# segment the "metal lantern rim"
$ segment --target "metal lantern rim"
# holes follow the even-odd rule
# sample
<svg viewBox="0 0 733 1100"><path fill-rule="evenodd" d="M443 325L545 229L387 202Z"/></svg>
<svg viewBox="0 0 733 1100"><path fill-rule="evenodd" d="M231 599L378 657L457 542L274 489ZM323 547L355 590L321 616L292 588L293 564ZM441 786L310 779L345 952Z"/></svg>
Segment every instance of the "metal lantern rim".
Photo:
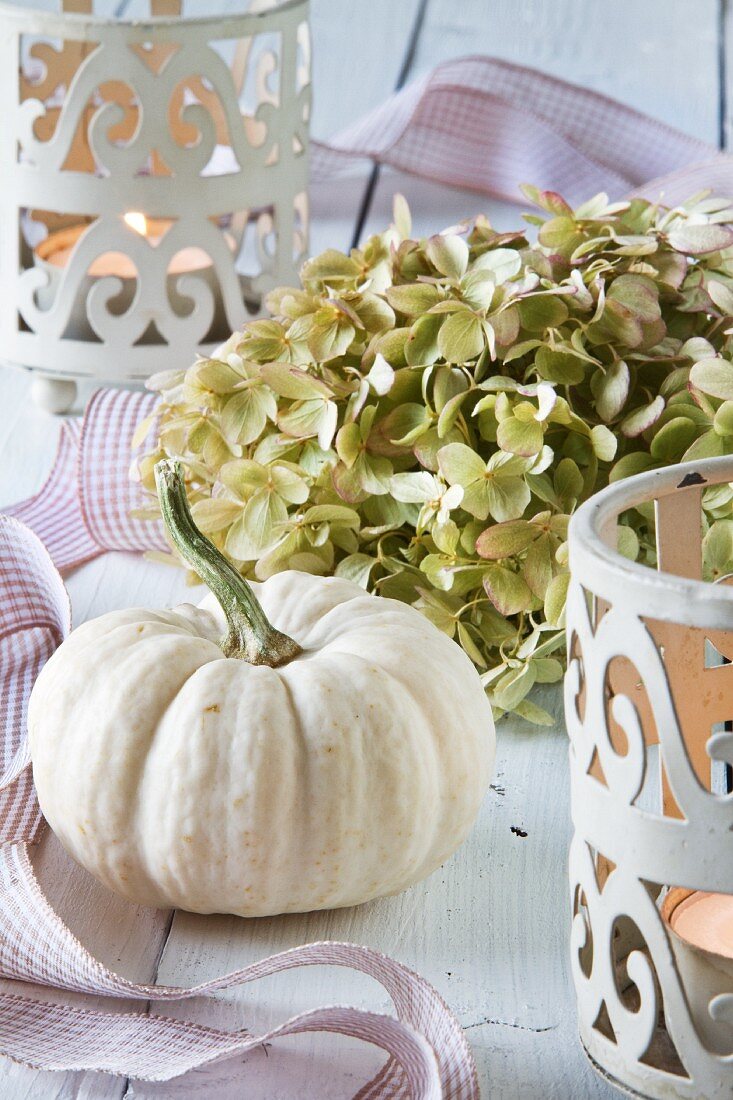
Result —
<svg viewBox="0 0 733 1100"><path fill-rule="evenodd" d="M3 358L37 373L33 396L50 411L67 411L79 377L112 384L143 381L152 373L211 352L260 310L264 294L274 286L291 283L307 251L310 82L309 0L277 0L271 6L217 13L214 4L190 17L173 15L182 5L152 2L141 17L114 18L89 2L57 5L78 10L45 11L0 0L0 69L9 107L8 130L0 144L3 184L0 196L0 262L6 293L0 294L0 331L4 339ZM87 228L50 266L37 251L43 232L79 224ZM120 225L120 217L138 211L148 219L169 218L170 228L164 234L134 233ZM130 260L121 272L119 259L93 272L89 266L97 256L121 254ZM203 265L189 257L179 271L172 258L188 248L208 257Z"/></svg>
<svg viewBox="0 0 733 1100"><path fill-rule="evenodd" d="M565 714L570 743L571 811L574 829L569 855L572 915L571 968L576 990L580 1039L596 1070L628 1095L663 1100L723 1097L730 1094L731 1051L729 1022L718 1010L733 997L729 959L695 947L674 932L666 910L679 895L699 891L733 895L733 794L727 792L724 767L733 761L733 735L728 727L733 699L733 587L702 581L702 498L707 487L733 482L733 455L649 471L611 485L578 508L569 530L571 579L567 599L568 669L565 680ZM618 520L628 508L646 509L654 503L657 553L661 570L625 559L616 549Z"/></svg>
<svg viewBox="0 0 733 1100"><path fill-rule="evenodd" d="M684 607L684 620L688 625L711 629L729 629L733 621L733 587L674 575L625 558L603 535L615 530L616 519L626 510L693 486L707 488L733 480L733 455L688 462L638 474L608 486L583 503L571 519L568 532L570 572L599 597L613 601L622 587L627 594L626 598L634 601L638 614L669 622L680 622L680 610Z"/></svg>
<svg viewBox="0 0 733 1100"><path fill-rule="evenodd" d="M259 11L229 12L201 16L169 15L130 19L98 15L94 13L51 11L40 7L20 5L12 0L0 0L0 16L15 19L22 23L31 22L35 25L40 20L51 28L56 24L75 25L80 29L86 27L108 30L135 31L143 32L148 28L157 32L161 30L185 27L193 27L203 30L207 27L222 27L234 24L246 31L250 26L253 31L272 18L293 10L308 8L310 0L277 0L273 6Z"/></svg>

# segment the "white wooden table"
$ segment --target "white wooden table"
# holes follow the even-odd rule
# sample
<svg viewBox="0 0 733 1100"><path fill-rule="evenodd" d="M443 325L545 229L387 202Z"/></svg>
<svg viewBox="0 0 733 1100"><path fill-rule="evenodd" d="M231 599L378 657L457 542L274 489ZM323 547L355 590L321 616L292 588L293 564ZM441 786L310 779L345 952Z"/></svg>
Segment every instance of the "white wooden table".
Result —
<svg viewBox="0 0 733 1100"><path fill-rule="evenodd" d="M485 1098L587 1100L615 1094L590 1071L578 1043L567 955L568 904L565 867L569 834L567 748L556 690L541 701L559 716L555 730L535 730L520 721L500 721L496 773L478 823L461 851L427 881L397 897L350 910L259 920L196 916L135 908L108 893L65 856L49 834L39 847L34 864L53 902L76 934L102 961L133 980L187 985L303 942L331 938L372 945L416 969L435 985L462 1020L474 1051ZM324 137L387 96L400 77L419 75L445 58L480 52L525 62L616 96L713 143L725 143L729 130L725 75L728 5L720 0L625 0L553 0L312 0L315 61L314 134ZM268 1100L350 1098L381 1062L376 1050L335 1037L303 1036L228 1062L160 1087L103 1075L40 1073L0 1059L0 1096L5 1100L97 1100L156 1097ZM352 239L388 224L393 190L402 190L411 201L416 232L434 231L482 208L500 228L517 224L519 211L462 191L380 171L372 180L368 167L354 178L314 189L311 248L348 247ZM373 982L344 972L310 968L215 998L165 1006L164 1011L224 1027L263 1030L298 1011L327 1002L347 1002L383 1010L389 1007ZM29 377L0 367L0 507L38 489L53 457L58 424L29 403ZM135 605L165 606L191 596L180 573L124 553L107 554L75 572L68 580L76 623L114 608ZM143 0L106 0L107 11L143 12ZM235 6L236 2L209 4L199 0L199 11ZM106 1002L109 1009L130 1009L126 1002Z"/></svg>

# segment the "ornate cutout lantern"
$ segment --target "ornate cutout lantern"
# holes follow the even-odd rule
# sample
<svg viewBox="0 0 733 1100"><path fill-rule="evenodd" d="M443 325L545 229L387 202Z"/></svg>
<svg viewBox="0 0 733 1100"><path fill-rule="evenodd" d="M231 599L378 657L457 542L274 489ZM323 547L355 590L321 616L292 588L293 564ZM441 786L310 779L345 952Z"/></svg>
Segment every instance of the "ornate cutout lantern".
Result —
<svg viewBox="0 0 733 1100"><path fill-rule="evenodd" d="M713 486L733 481L733 459L722 458L650 472L610 486L581 507L570 525L571 582L567 608L569 666L564 689L569 734L574 835L570 856L572 900L572 969L577 992L581 1040L596 1068L624 1090L641 1097L707 1099L731 1096L733 1077L733 799L728 782L733 755L733 664L733 587L702 581L702 494L712 505ZM618 519L631 508L656 521L658 570L624 559L616 550Z"/></svg>
<svg viewBox="0 0 733 1100"><path fill-rule="evenodd" d="M188 366L198 354L205 355L259 310L263 295L274 286L291 282L307 249L307 158L310 93L307 0L274 0L243 14L183 20L177 0L151 0L151 18L143 23L95 18L91 0L65 0L62 13L46 13L0 2L0 100L5 107L0 142L0 330L3 358L39 372L36 395L58 411L71 404L78 377L116 383L142 381L155 371Z"/></svg>

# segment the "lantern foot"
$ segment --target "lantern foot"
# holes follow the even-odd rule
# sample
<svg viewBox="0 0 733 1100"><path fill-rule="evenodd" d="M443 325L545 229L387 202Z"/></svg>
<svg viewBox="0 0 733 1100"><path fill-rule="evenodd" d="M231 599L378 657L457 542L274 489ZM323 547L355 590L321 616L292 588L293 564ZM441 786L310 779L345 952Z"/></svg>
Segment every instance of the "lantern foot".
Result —
<svg viewBox="0 0 733 1100"><path fill-rule="evenodd" d="M32 382L31 393L34 403L39 407L52 414L63 414L69 412L75 401L77 393L77 384L73 380L58 378L38 377Z"/></svg>

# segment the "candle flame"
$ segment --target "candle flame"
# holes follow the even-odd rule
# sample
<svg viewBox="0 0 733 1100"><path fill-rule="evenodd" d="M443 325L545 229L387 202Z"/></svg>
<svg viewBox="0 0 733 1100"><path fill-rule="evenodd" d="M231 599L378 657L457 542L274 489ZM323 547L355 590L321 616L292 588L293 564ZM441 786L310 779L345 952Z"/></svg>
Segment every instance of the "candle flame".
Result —
<svg viewBox="0 0 733 1100"><path fill-rule="evenodd" d="M124 215L124 221L129 227L142 236L147 235L147 220L144 214L140 212L129 212Z"/></svg>

